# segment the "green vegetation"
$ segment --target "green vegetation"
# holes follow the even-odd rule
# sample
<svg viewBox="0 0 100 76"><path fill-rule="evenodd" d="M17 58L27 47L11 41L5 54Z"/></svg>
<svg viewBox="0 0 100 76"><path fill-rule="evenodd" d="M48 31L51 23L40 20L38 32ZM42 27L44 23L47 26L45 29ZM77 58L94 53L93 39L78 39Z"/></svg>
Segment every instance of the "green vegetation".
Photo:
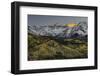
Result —
<svg viewBox="0 0 100 76"><path fill-rule="evenodd" d="M53 59L51 60L56 59L68 59L83 58L87 58L88 53L87 50L87 42L85 41L83 41L79 39L64 39L61 43L61 41L51 37L41 36L39 36L28 33L28 59L29 61L34 60L46 60Z"/></svg>

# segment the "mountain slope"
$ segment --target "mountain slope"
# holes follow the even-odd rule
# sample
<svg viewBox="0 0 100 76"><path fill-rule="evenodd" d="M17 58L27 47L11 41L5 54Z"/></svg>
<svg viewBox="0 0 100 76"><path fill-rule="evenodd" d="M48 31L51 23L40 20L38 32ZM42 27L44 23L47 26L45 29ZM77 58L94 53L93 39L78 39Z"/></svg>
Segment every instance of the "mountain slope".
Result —
<svg viewBox="0 0 100 76"><path fill-rule="evenodd" d="M41 36L35 35L28 33L28 59L29 61L34 60L41 60L56 59L68 59L83 58L87 58L87 43L78 39L64 39L62 43L61 40L57 39L54 37Z"/></svg>

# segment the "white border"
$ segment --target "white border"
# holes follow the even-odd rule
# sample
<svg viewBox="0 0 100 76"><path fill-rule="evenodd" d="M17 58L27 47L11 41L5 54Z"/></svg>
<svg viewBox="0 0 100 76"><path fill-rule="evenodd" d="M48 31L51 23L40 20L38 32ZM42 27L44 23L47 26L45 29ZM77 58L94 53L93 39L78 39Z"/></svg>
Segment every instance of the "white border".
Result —
<svg viewBox="0 0 100 76"><path fill-rule="evenodd" d="M28 7L22 6L24 7L20 7L20 70L38 69L50 68L54 68L69 67L73 67L88 66L93 66L94 64L94 11L87 10L67 9L63 9L51 8L35 7ZM45 15L52 15L67 16L83 16L88 17L88 58L86 59L73 59L57 60L50 60L34 61L27 61L27 23L28 25L27 20L27 15L30 14Z"/></svg>

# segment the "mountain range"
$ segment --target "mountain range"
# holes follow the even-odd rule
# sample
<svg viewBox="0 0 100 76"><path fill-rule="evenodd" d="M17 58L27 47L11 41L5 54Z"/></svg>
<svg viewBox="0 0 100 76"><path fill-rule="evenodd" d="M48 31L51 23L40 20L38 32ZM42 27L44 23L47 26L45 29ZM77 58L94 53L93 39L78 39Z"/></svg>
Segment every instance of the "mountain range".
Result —
<svg viewBox="0 0 100 76"><path fill-rule="evenodd" d="M77 24L68 24L64 25L66 24L62 25L61 24L47 25L40 25L42 26L34 25L28 25L28 31L29 33L41 36L50 36L60 38L86 38L88 33L87 29L88 27L86 22L80 22Z"/></svg>
<svg viewBox="0 0 100 76"><path fill-rule="evenodd" d="M70 24L56 24L58 23L51 25L40 25L42 26L36 25L29 25L28 28L28 59L29 61L38 60L45 60L62 59L75 59L84 58L88 58L88 51L87 36L88 32L87 30L88 26L87 28L87 23L85 22L80 22L77 24L72 23Z"/></svg>

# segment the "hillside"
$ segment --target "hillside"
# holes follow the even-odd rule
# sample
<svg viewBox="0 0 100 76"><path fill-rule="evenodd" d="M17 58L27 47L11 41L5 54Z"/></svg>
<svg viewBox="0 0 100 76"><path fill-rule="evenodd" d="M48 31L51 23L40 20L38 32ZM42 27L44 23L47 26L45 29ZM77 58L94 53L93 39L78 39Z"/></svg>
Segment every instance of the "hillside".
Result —
<svg viewBox="0 0 100 76"><path fill-rule="evenodd" d="M68 59L83 58L87 58L87 42L83 40L76 38L65 39L64 37L64 39L60 38L58 38L50 36L42 36L29 33L28 34L28 59L29 61L36 60L41 60L56 59Z"/></svg>

